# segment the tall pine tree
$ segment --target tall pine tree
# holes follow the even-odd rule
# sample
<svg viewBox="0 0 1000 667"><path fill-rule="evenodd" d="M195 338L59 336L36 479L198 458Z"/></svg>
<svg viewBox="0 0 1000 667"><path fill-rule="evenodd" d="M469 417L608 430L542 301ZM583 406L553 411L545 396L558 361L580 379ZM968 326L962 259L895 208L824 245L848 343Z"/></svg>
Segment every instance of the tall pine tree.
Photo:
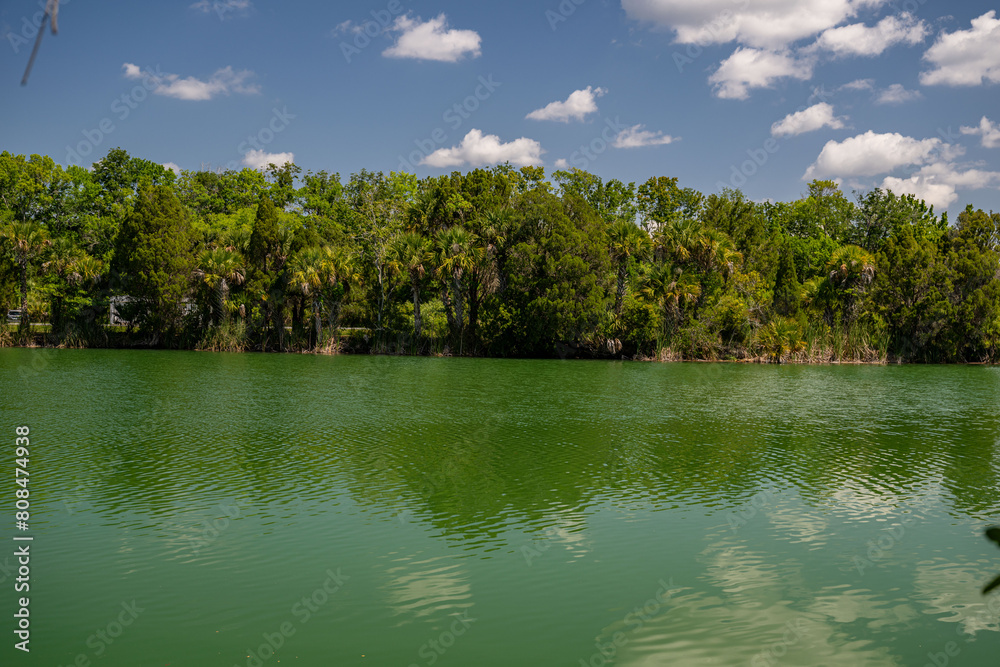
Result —
<svg viewBox="0 0 1000 667"><path fill-rule="evenodd" d="M775 311L784 316L793 316L799 311L801 285L798 278L791 246L787 242L780 257L777 271L772 305Z"/></svg>

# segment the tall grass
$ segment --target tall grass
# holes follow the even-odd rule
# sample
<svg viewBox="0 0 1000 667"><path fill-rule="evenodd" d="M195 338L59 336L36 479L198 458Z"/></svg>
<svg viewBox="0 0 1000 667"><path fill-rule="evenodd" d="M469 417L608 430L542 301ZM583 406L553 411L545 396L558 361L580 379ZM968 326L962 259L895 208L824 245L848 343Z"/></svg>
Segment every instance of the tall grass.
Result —
<svg viewBox="0 0 1000 667"><path fill-rule="evenodd" d="M249 344L246 323L242 320L226 322L217 327L210 328L199 343L197 349L204 351L219 352L243 352L249 349Z"/></svg>
<svg viewBox="0 0 1000 667"><path fill-rule="evenodd" d="M812 322L807 326L804 332L805 349L790 360L805 363L887 363L890 338L887 326L883 323L874 321L864 321L846 325L838 323L833 326Z"/></svg>

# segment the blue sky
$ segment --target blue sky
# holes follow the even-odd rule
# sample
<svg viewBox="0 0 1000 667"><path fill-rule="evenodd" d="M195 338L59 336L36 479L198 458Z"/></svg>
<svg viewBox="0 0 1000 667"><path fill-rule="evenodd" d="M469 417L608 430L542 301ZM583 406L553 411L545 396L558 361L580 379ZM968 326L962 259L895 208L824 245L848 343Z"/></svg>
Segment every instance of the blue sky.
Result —
<svg viewBox="0 0 1000 667"><path fill-rule="evenodd" d="M580 167L606 178L639 181L662 174L707 193L734 184L756 200L800 197L810 177L838 179L845 191L881 186L915 194L954 214L967 203L1000 211L1000 17L988 2L941 3L934 0L579 0L476 2L437 0L379 0L355 3L234 0L141 3L62 1L59 36L46 35L28 87L20 87L40 0L3 0L0 17L0 149L88 165L118 145L132 154L184 169L254 166L291 157L305 171L409 170L423 177L509 160L516 164Z"/></svg>

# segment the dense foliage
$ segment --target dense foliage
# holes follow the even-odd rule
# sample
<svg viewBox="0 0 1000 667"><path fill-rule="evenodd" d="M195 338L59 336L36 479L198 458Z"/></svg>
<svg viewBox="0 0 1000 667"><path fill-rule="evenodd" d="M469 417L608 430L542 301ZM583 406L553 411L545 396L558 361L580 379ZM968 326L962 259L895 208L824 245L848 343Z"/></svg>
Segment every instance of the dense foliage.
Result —
<svg viewBox="0 0 1000 667"><path fill-rule="evenodd" d="M615 356L678 359L834 360L952 362L997 361L1000 351L1000 215L967 208L953 225L919 200L878 189L848 198L833 181L813 181L798 201L756 203L734 189L705 196L664 176L629 185L577 170L553 172L549 181L541 168L504 166L419 180L411 174L359 172L344 183L338 174L306 173L290 164L265 170L175 173L116 148L91 168L61 167L47 157L0 154L0 308L23 309L32 321L50 323L44 334L32 333L26 323L0 331L0 341L78 346L155 346L226 350L357 350L509 356Z"/></svg>

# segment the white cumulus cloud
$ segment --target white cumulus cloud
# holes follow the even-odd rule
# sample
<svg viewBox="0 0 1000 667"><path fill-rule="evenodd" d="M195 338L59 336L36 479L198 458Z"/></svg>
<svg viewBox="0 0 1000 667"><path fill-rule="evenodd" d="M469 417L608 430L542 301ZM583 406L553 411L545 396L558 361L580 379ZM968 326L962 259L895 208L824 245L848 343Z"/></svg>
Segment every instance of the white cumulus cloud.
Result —
<svg viewBox="0 0 1000 667"><path fill-rule="evenodd" d="M612 145L616 148L635 148L669 144L676 140L671 135L666 135L661 131L649 131L644 129L644 125L638 124L621 131L616 137Z"/></svg>
<svg viewBox="0 0 1000 667"><path fill-rule="evenodd" d="M280 167L287 163L294 163L294 154L290 152L278 153L268 153L262 150L250 150L244 156L242 161L245 166L253 169L264 170L270 164Z"/></svg>
<svg viewBox="0 0 1000 667"><path fill-rule="evenodd" d="M232 93L245 94L255 94L260 92L259 86L251 81L255 76L253 72L248 70L235 71L230 65L218 70L206 80L201 80L194 77L181 78L178 74L166 74L151 71L143 72L136 64L126 63L123 66L124 76L130 80L147 79L153 93L182 100L195 101L209 100L219 95L228 95Z"/></svg>
<svg viewBox="0 0 1000 667"><path fill-rule="evenodd" d="M575 91L564 101L556 101L549 104L528 114L526 118L534 120L549 120L567 123L571 120L583 121L587 115L597 111L596 98L604 95L607 91L602 88L595 88L589 86L584 89Z"/></svg>
<svg viewBox="0 0 1000 667"><path fill-rule="evenodd" d="M993 123L985 116L983 116L978 127L974 127L962 126L960 129L961 133L967 135L977 135L981 136L981 142L983 147L988 148L1000 148L1000 123Z"/></svg>
<svg viewBox="0 0 1000 667"><path fill-rule="evenodd" d="M874 26L870 27L860 23L827 29L820 35L815 44L815 48L823 49L841 57L854 56L877 56L893 45L904 42L911 45L919 43L925 39L929 33L929 29L923 21L918 21L910 14L904 13L899 16L887 16Z"/></svg>
<svg viewBox="0 0 1000 667"><path fill-rule="evenodd" d="M963 171L952 162L942 161L927 165L908 178L886 177L882 183L882 188L890 190L898 194L911 194L939 208L945 208L958 200L957 189L973 190L986 188L1000 187L1000 172L988 171L972 168Z"/></svg>
<svg viewBox="0 0 1000 667"><path fill-rule="evenodd" d="M831 140L824 147L814 163L808 168L803 178L809 180L814 178L870 176L890 172L899 167L924 164L936 157L949 158L960 154L960 148L944 143L939 138L917 139L896 133L877 133L869 131L839 142Z"/></svg>
<svg viewBox="0 0 1000 667"><path fill-rule="evenodd" d="M721 98L738 99L747 99L752 88L769 88L778 80L785 78L807 80L812 77L813 63L811 59L798 59L787 51L780 52L741 47L720 64L719 68L709 77L709 83L713 84L717 96Z"/></svg>
<svg viewBox="0 0 1000 667"><path fill-rule="evenodd" d="M844 125L843 119L834 116L832 104L822 102L788 115L780 121L774 123L771 128L771 134L776 137L797 135L827 127L834 129L842 129Z"/></svg>
<svg viewBox="0 0 1000 667"><path fill-rule="evenodd" d="M165 163L161 163L163 167L173 172L179 176L181 173L181 168L176 163L170 162Z"/></svg>
<svg viewBox="0 0 1000 667"><path fill-rule="evenodd" d="M398 17L390 30L400 33L395 44L383 52L384 57L407 58L447 62L456 62L467 56L474 58L481 55L481 36L473 30L449 29L445 14L441 14L435 18L422 22L407 15Z"/></svg>
<svg viewBox="0 0 1000 667"><path fill-rule="evenodd" d="M538 141L523 137L504 144L497 135L485 135L479 129L471 129L458 146L439 149L426 157L421 163L429 166L443 168L467 165L475 167L484 166L508 162L515 166L540 165L543 151Z"/></svg>
<svg viewBox="0 0 1000 667"><path fill-rule="evenodd" d="M881 91L875 97L875 104L899 104L920 99L924 96L918 91L905 89L902 84L896 83Z"/></svg>
<svg viewBox="0 0 1000 667"><path fill-rule="evenodd" d="M861 7L882 5L885 0L736 0L622 0L622 6L630 19L650 22L674 31L678 42L708 44L734 41L754 47L777 49L832 28L855 16Z"/></svg>
<svg viewBox="0 0 1000 667"><path fill-rule="evenodd" d="M996 11L992 10L971 21L971 29L942 34L922 57L934 68L921 74L920 81L924 85L976 86L985 83L1000 83L1000 21L996 17Z"/></svg>

